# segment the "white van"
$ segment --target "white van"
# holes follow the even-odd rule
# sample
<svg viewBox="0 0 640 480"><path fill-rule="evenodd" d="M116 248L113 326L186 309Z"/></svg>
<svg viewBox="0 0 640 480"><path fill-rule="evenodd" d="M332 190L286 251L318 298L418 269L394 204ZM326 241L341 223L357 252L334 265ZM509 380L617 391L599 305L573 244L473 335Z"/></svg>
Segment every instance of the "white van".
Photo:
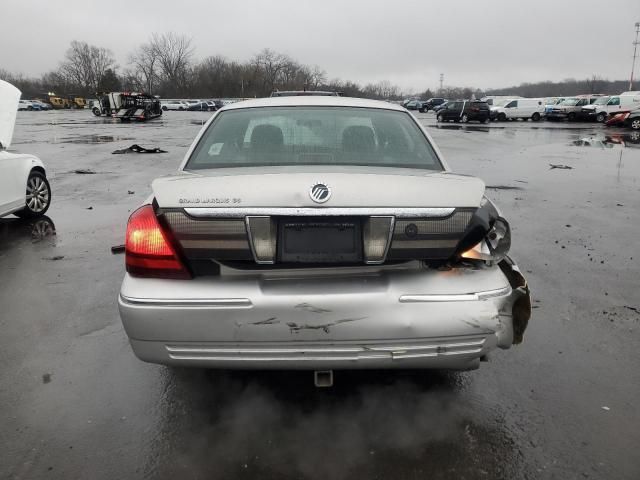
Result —
<svg viewBox="0 0 640 480"><path fill-rule="evenodd" d="M495 107L495 113L497 113L497 119L502 121L510 119L516 119L520 118L524 121L530 119L534 121L539 121L542 117L545 111L545 99L541 98L517 98L506 101L500 102L504 105Z"/></svg>
<svg viewBox="0 0 640 480"><path fill-rule="evenodd" d="M503 104L505 100L509 100L522 98L521 96L513 95L489 95L481 98L480 100L486 102L490 107L494 106L498 106L502 103Z"/></svg>
<svg viewBox="0 0 640 480"><path fill-rule="evenodd" d="M640 108L640 91L629 91L613 96L607 97L605 102L603 98L599 98L594 104L583 107L582 117L589 119L593 119L599 122L603 122L607 119L609 115L615 114L621 112L631 111Z"/></svg>

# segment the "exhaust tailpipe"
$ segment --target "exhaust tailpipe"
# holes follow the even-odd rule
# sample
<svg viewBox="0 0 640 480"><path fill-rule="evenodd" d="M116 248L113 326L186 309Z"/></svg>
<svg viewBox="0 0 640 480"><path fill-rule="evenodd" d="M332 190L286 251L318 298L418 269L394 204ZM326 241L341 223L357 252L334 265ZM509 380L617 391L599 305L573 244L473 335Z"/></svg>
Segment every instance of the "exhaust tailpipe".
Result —
<svg viewBox="0 0 640 480"><path fill-rule="evenodd" d="M314 380L315 386L319 388L328 387L333 387L333 370L328 370L326 371L314 371Z"/></svg>

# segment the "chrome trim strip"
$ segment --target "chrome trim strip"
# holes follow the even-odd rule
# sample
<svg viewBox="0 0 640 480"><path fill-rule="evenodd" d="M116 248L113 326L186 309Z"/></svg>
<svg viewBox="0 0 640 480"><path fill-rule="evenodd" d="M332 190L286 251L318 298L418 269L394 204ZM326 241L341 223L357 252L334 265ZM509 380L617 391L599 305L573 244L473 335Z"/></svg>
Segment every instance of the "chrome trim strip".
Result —
<svg viewBox="0 0 640 480"><path fill-rule="evenodd" d="M228 218L234 218L250 216L374 216L419 217L432 217L439 218L449 216L455 211L454 207L423 208L419 207L374 207L370 208L366 207L222 207L218 208L200 207L189 207L183 209L188 215L199 218L207 217Z"/></svg>
<svg viewBox="0 0 640 480"><path fill-rule="evenodd" d="M472 293L460 294L419 294L401 295L398 302L405 303L436 302L478 301L496 297L509 295L513 289L509 286L498 289Z"/></svg>
<svg viewBox="0 0 640 480"><path fill-rule="evenodd" d="M203 307L216 308L252 308L253 305L249 298L217 298L201 299L197 298L189 299L163 299L137 298L120 295L120 300L126 304L139 306L162 307L178 307L187 308L194 307L199 308Z"/></svg>

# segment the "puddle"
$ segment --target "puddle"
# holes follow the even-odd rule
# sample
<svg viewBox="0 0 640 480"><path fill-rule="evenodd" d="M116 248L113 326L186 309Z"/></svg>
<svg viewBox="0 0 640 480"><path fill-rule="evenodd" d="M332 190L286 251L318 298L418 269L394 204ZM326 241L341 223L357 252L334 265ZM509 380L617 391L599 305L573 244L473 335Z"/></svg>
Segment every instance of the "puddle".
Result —
<svg viewBox="0 0 640 480"><path fill-rule="evenodd" d="M602 133L595 133L591 135L577 138L571 142L572 145L582 147L611 148L617 145L624 147L631 147L635 148L640 147L640 131L625 131L625 132L601 134Z"/></svg>
<svg viewBox="0 0 640 480"><path fill-rule="evenodd" d="M90 135L83 135L71 137L54 138L53 143L62 143L85 144L94 144L109 143L119 141L126 141L133 140L133 137L116 136L106 135L92 134Z"/></svg>

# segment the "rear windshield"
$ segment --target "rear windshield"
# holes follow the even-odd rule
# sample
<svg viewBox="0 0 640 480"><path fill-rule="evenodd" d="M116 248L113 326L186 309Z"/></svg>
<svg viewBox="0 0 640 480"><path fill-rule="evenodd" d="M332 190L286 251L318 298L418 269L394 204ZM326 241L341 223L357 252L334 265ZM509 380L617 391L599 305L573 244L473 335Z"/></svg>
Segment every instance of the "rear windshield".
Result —
<svg viewBox="0 0 640 480"><path fill-rule="evenodd" d="M185 166L185 170L251 166L290 165L365 165L427 169L439 171L443 169L431 145L410 114L382 109L347 107L269 107L232 110L220 113L205 132Z"/></svg>

